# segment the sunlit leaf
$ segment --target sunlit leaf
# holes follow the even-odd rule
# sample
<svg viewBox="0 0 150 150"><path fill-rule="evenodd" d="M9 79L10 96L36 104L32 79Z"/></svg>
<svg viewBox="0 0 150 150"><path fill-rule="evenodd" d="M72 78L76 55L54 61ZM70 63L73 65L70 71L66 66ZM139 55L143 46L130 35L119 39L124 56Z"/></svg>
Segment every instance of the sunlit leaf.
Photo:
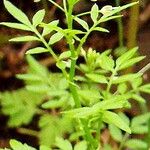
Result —
<svg viewBox="0 0 150 150"><path fill-rule="evenodd" d="M104 111L103 116L103 121L109 124L111 124L111 123L118 127L119 128L129 133L131 133L131 129L129 127L116 113L108 111Z"/></svg>
<svg viewBox="0 0 150 150"><path fill-rule="evenodd" d="M23 36L19 37L13 38L8 41L13 42L23 42L36 41L40 41L39 38L38 38L34 36Z"/></svg>
<svg viewBox="0 0 150 150"><path fill-rule="evenodd" d="M25 53L28 54L37 54L42 53L49 52L49 50L45 48L41 47L38 47L30 49Z"/></svg>
<svg viewBox="0 0 150 150"><path fill-rule="evenodd" d="M75 17L74 20L78 22L82 27L88 31L89 30L89 26L88 26L87 22L86 22L83 20L77 17Z"/></svg>
<svg viewBox="0 0 150 150"><path fill-rule="evenodd" d="M38 25L43 21L45 14L45 10L39 10L33 17L32 21L34 26L36 27Z"/></svg>
<svg viewBox="0 0 150 150"><path fill-rule="evenodd" d="M4 3L5 7L10 14L19 21L29 26L31 26L31 24L27 16L19 9L10 2L8 0L4 0Z"/></svg>
<svg viewBox="0 0 150 150"><path fill-rule="evenodd" d="M26 25L19 23L13 23L5 22L1 22L0 25L3 25L11 28L23 30L28 31L32 31L32 29Z"/></svg>

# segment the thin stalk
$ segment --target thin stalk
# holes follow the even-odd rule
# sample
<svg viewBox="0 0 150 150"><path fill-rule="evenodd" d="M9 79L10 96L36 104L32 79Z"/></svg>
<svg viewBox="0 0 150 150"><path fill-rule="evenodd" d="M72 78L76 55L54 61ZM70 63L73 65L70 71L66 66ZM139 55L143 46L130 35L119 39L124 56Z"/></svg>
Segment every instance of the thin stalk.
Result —
<svg viewBox="0 0 150 150"><path fill-rule="evenodd" d="M138 73L142 73L143 74L150 69L150 63L149 63L141 69Z"/></svg>
<svg viewBox="0 0 150 150"><path fill-rule="evenodd" d="M18 128L17 131L22 134L33 136L38 137L39 136L39 132L34 130L23 128Z"/></svg>
<svg viewBox="0 0 150 150"><path fill-rule="evenodd" d="M96 137L98 142L100 143L100 139L101 133L100 133L102 125L102 117L100 117L98 121L99 121L98 124ZM100 146L101 146L101 145L100 144Z"/></svg>
<svg viewBox="0 0 150 150"><path fill-rule="evenodd" d="M113 71L111 77L110 75L110 79L108 83L106 91L109 92L111 88L114 76L115 76L117 71L117 66Z"/></svg>
<svg viewBox="0 0 150 150"><path fill-rule="evenodd" d="M118 30L119 42L119 46L122 47L124 46L123 39L124 38L123 33L123 24L121 16L120 18L117 18ZM116 4L116 7L119 7L120 5L120 0L115 0ZM121 15L120 11L118 14L119 15Z"/></svg>
<svg viewBox="0 0 150 150"><path fill-rule="evenodd" d="M35 33L39 38L45 46L49 51L50 53L57 62L59 61L59 59L57 55L56 55L52 49L41 35L38 31L37 29L33 28L33 30Z"/></svg>
<svg viewBox="0 0 150 150"><path fill-rule="evenodd" d="M66 5L67 7L66 1L67 0L63 0L63 5L65 13L67 13L67 8Z"/></svg>
<svg viewBox="0 0 150 150"><path fill-rule="evenodd" d="M97 147L97 145L89 129L88 125L88 121L83 119L81 121L83 125L83 127L85 134L86 141L88 141L88 146L89 144L88 150L95 150Z"/></svg>
<svg viewBox="0 0 150 150"><path fill-rule="evenodd" d="M89 35L95 27L96 27L98 23L95 23L90 29L83 37L80 42L77 48L77 55L79 55L82 47L86 40Z"/></svg>
<svg viewBox="0 0 150 150"><path fill-rule="evenodd" d="M69 75L69 79L71 83L74 83L74 79L75 73L76 63L77 57L75 47L73 43L73 36L71 35L69 35L67 40L68 40L69 47L71 52L71 65ZM91 133L90 134L90 130L88 126L88 122L82 119L81 122L82 123L85 134L86 139L88 143L90 150L96 150L94 149L95 145L94 147L95 144L94 139ZM77 92L76 86L74 84L70 84L70 89L73 96L76 108L80 108L81 106L80 100ZM73 9L73 6L69 5L68 12L66 14L67 21L68 25L68 29L72 30L73 28L73 17L72 13Z"/></svg>
<svg viewBox="0 0 150 150"><path fill-rule="evenodd" d="M122 142L121 142L118 150L122 150L127 139L128 139L129 135L128 133L125 133L124 138L123 136Z"/></svg>
<svg viewBox="0 0 150 150"><path fill-rule="evenodd" d="M42 0L42 3L44 8L46 12L47 13L49 9L48 8L47 0Z"/></svg>
<svg viewBox="0 0 150 150"><path fill-rule="evenodd" d="M57 7L64 12L66 11L59 5L52 0L48 0Z"/></svg>
<svg viewBox="0 0 150 150"><path fill-rule="evenodd" d="M67 40L68 40L69 47L71 52L71 65L69 75L69 81L72 83L74 83L73 79L75 75L76 58L76 55L75 48L72 42L73 41L73 37L70 35ZM75 102L76 108L82 107L81 106L81 105L77 91L75 85L71 84L70 85L70 90L73 96ZM68 29L72 30L73 23L73 19L72 14L73 6L69 6L68 11L67 13L66 11L66 16L68 25ZM66 1L64 1L64 5L66 5ZM63 7L66 9L66 6Z"/></svg>
<svg viewBox="0 0 150 150"><path fill-rule="evenodd" d="M130 15L129 24L128 22L128 27L127 42L127 46L128 48L132 48L136 46L137 44L137 38L138 26L139 12L139 4L138 4L134 6L133 6L130 11L131 14ZM132 0L132 2L137 2L137 0Z"/></svg>

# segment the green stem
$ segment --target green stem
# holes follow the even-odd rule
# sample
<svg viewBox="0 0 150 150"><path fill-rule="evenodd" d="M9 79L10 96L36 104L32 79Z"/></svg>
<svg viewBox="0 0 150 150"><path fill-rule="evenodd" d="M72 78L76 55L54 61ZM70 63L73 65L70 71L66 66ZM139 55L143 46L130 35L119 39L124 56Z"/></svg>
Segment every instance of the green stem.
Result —
<svg viewBox="0 0 150 150"><path fill-rule="evenodd" d="M136 5L131 8L130 14L131 12L129 21L128 26L127 42L127 46L128 48L132 48L136 46L137 44L137 38L138 26L139 12L139 4ZM133 0L130 2L137 2L137 0Z"/></svg>
<svg viewBox="0 0 150 150"><path fill-rule="evenodd" d="M123 39L124 39L123 32L123 25L122 18L121 17L117 19L118 26L118 30L119 42L119 46L122 47L124 46ZM115 0L116 2L116 7L119 7L120 5L120 0ZM118 14L119 15L121 15L120 11Z"/></svg>
<svg viewBox="0 0 150 150"><path fill-rule="evenodd" d="M17 131L22 134L33 136L38 137L39 136L39 132L34 130L23 128L18 128Z"/></svg>
<svg viewBox="0 0 150 150"><path fill-rule="evenodd" d="M122 148L123 148L125 143L129 136L129 135L130 134L126 133L123 138L121 143L120 144L119 149L117 150L122 150Z"/></svg>
<svg viewBox="0 0 150 150"><path fill-rule="evenodd" d="M49 0L51 3L57 7L64 12L66 11L59 5L52 0Z"/></svg>
<svg viewBox="0 0 150 150"><path fill-rule="evenodd" d="M100 143L101 144L100 141L101 132L99 131L101 131L102 123L102 115L98 120L98 124L96 137L99 144ZM101 146L101 145L100 145L100 146Z"/></svg>
<svg viewBox="0 0 150 150"><path fill-rule="evenodd" d="M70 35L69 35L67 40L68 40L69 47L71 52L71 65L69 75L70 86L70 90L73 96L75 103L76 108L82 107L81 106L81 105L78 94L76 88L77 87L73 84L71 83L74 83L73 78L74 80L75 72L76 60L77 58L74 45L73 44L73 37ZM72 30L73 20L72 14L73 6L69 6L68 11L66 14L67 21L68 25L68 29ZM66 4L64 0L64 5ZM63 7L66 8L66 6Z"/></svg>
<svg viewBox="0 0 150 150"><path fill-rule="evenodd" d="M57 62L59 61L59 59L57 55L56 55L52 49L41 35L38 31L37 29L33 28L34 33L38 36L41 41L49 51L50 53Z"/></svg>
<svg viewBox="0 0 150 150"><path fill-rule="evenodd" d="M150 69L150 63L149 63L141 69L138 73L142 73L143 74Z"/></svg>
<svg viewBox="0 0 150 150"><path fill-rule="evenodd" d="M111 88L114 76L115 76L117 71L117 66L113 71L111 77L110 75L110 79L108 83L106 91L109 92Z"/></svg>
<svg viewBox="0 0 150 150"><path fill-rule="evenodd" d="M83 119L81 121L83 125L83 127L85 134L86 142L87 140L89 147L88 145L88 150L95 150L97 147L97 145L92 135L88 126L88 121Z"/></svg>
<svg viewBox="0 0 150 150"><path fill-rule="evenodd" d="M69 47L71 52L71 65L69 75L70 85L70 89L74 99L75 105L76 108L80 108L81 107L81 103L77 92L76 86L74 84L75 68L76 64L77 56L76 52L75 47L73 44L73 36L71 35L69 35L67 40L68 40ZM82 123L85 134L86 140L87 141L89 146L89 150L96 150L94 149L95 141L91 133L90 134L90 130L88 126L88 121L86 121L82 119L81 122ZM68 13L66 13L66 16L68 25L68 29L72 30L73 29L72 25L73 27L73 17L72 15L73 7L74 6L70 5L69 4ZM84 40L81 44L80 42L80 47L82 47L82 46L84 42Z"/></svg>
<svg viewBox="0 0 150 150"><path fill-rule="evenodd" d="M95 23L90 29L83 37L80 42L77 48L77 55L79 55L82 47L86 40L89 35L97 25L99 23Z"/></svg>

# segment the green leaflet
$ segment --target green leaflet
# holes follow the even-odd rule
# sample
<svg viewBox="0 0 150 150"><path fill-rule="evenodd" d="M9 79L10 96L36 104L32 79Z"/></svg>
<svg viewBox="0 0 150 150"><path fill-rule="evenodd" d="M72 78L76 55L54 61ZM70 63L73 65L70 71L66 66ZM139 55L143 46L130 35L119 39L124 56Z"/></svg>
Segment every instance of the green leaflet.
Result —
<svg viewBox="0 0 150 150"><path fill-rule="evenodd" d="M146 142L143 141L138 139L129 139L131 140L127 140L125 144L125 147L126 145L129 149L130 148L134 150L141 149L147 149L147 145Z"/></svg>
<svg viewBox="0 0 150 150"><path fill-rule="evenodd" d="M38 25L43 21L45 14L45 10L39 10L33 17L32 19L33 25L34 26L36 27Z"/></svg>
<svg viewBox="0 0 150 150"><path fill-rule="evenodd" d="M109 124L113 124L119 128L131 134L131 130L127 124L119 117L116 113L108 111L105 111L103 114L103 121Z"/></svg>
<svg viewBox="0 0 150 150"><path fill-rule="evenodd" d="M109 30L106 29L101 27L96 27L92 30L97 31L109 33Z"/></svg>
<svg viewBox="0 0 150 150"><path fill-rule="evenodd" d="M62 53L61 53L59 57L59 59L66 59L70 57L71 56L71 52L70 51L66 51Z"/></svg>
<svg viewBox="0 0 150 150"><path fill-rule="evenodd" d="M71 143L67 140L65 140L61 138L56 138L56 146L60 148L62 150L73 150Z"/></svg>
<svg viewBox="0 0 150 150"><path fill-rule="evenodd" d="M45 48L41 47L38 47L30 49L25 53L28 54L37 54L42 53L49 52L49 50Z"/></svg>
<svg viewBox="0 0 150 150"><path fill-rule="evenodd" d="M109 130L111 135L114 140L121 142L123 138L123 136L121 130L119 128L112 124L109 125Z"/></svg>
<svg viewBox="0 0 150 150"><path fill-rule="evenodd" d="M22 144L22 143L15 140L10 140L10 145L13 150L37 150L35 148L31 147L26 144Z"/></svg>
<svg viewBox="0 0 150 150"><path fill-rule="evenodd" d="M64 35L62 33L58 32L54 34L53 34L50 39L49 41L49 45L53 45L54 44L62 39Z"/></svg>
<svg viewBox="0 0 150 150"><path fill-rule="evenodd" d="M121 11L125 9L134 5L138 4L140 2L136 1L138 2L135 2L128 4L125 5L117 8L111 11L109 12L111 13L107 13L107 14L102 16L101 19L104 19L109 17L115 14L116 14Z"/></svg>
<svg viewBox="0 0 150 150"><path fill-rule="evenodd" d="M24 42L35 41L39 41L41 40L37 37L33 36L23 36L19 37L13 38L8 41L13 42Z"/></svg>
<svg viewBox="0 0 150 150"><path fill-rule="evenodd" d="M23 30L28 31L32 31L32 29L26 25L19 23L13 23L5 22L1 22L0 25L3 25L11 28Z"/></svg>
<svg viewBox="0 0 150 150"><path fill-rule="evenodd" d="M97 74L86 74L87 77L93 81L97 83L107 83L107 80L105 76Z"/></svg>
<svg viewBox="0 0 150 150"><path fill-rule="evenodd" d="M42 35L43 37L47 35L53 31L53 29L45 25L45 27L43 24L43 30ZM57 27L57 26L59 22L59 20L53 20L53 21L47 24L48 25L55 27Z"/></svg>
<svg viewBox="0 0 150 150"><path fill-rule="evenodd" d="M5 7L10 14L19 21L28 26L31 26L31 24L28 18L21 10L16 7L10 2L8 0L4 0L4 3Z"/></svg>
<svg viewBox="0 0 150 150"><path fill-rule="evenodd" d="M117 84L129 81L133 81L132 80L137 78L141 76L141 74L139 73L135 73L137 74L128 74L117 77L114 77L114 78L112 82L113 84Z"/></svg>
<svg viewBox="0 0 150 150"><path fill-rule="evenodd" d="M10 140L10 146L12 150L37 150L34 148L30 146L29 146L27 144L23 144L20 142L16 140L14 140L14 139ZM43 145L40 146L39 150L51 150L51 148L49 148ZM7 148L3 149L3 150L10 150L10 149L7 149ZM2 149L1 150L2 150Z"/></svg>
<svg viewBox="0 0 150 150"><path fill-rule="evenodd" d="M75 17L74 20L80 24L84 29L88 31L89 30L89 26L88 26L87 22L86 22L83 20L77 17Z"/></svg>
<svg viewBox="0 0 150 150"><path fill-rule="evenodd" d="M144 59L146 57L144 56L140 56L138 57L137 57L130 59L122 64L119 68L119 70L122 70L134 65L135 64L140 61Z"/></svg>
<svg viewBox="0 0 150 150"><path fill-rule="evenodd" d="M74 148L74 150L87 150L87 142L86 141L82 141L82 142L77 143Z"/></svg>
<svg viewBox="0 0 150 150"><path fill-rule="evenodd" d="M134 56L138 49L138 47L136 47L128 51L119 57L116 61L116 65L119 69L120 65L124 65L124 63L125 63L131 58Z"/></svg>
<svg viewBox="0 0 150 150"><path fill-rule="evenodd" d="M95 4L92 6L91 13L91 18L95 24L96 21L97 22L98 17L99 13L99 9L97 4Z"/></svg>
<svg viewBox="0 0 150 150"><path fill-rule="evenodd" d="M115 64L114 60L111 58L107 56L102 56L100 62L99 63L102 68L102 69L106 70L113 71Z"/></svg>
<svg viewBox="0 0 150 150"><path fill-rule="evenodd" d="M147 123L150 118L150 113L147 113L143 114L133 118L131 122L131 126L133 127L138 125Z"/></svg>

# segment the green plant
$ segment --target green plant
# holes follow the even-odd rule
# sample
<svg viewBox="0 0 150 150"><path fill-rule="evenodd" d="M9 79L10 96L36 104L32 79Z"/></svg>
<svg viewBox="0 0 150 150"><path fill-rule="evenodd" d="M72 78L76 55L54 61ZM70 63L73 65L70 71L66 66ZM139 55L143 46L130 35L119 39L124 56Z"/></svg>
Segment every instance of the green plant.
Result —
<svg viewBox="0 0 150 150"><path fill-rule="evenodd" d="M143 85L142 77L143 73L137 72L139 73L122 74L122 70L123 70L141 61L145 57L141 56L136 56L137 47L131 49L115 60L111 55L111 51L107 50L102 53L98 53L91 48L84 50L84 45L89 34L94 31L109 32L108 30L99 26L99 24L113 19L120 18L122 15L115 15L119 12L138 3L136 2L119 7L105 6L100 10L96 2L91 9L91 11L76 15L73 15L73 11L75 4L79 2L79 0L63 0L63 7L51 0L48 0L59 8L65 14L66 18L67 28L65 29L59 27L59 20L55 20L49 23L43 23L45 12L44 10L40 10L33 16L32 21L29 21L28 17L20 10L7 0L4 0L4 5L10 14L20 22L12 23L2 22L1 24L12 28L24 30L33 33L32 35L17 37L10 40L12 42L19 42L36 41L44 44L42 46L27 50L27 60L29 64L28 73L17 75L18 78L24 80L26 85L24 89L10 93L11 92L1 93L1 101L3 113L10 116L9 125L12 127L30 123L35 114L40 114L39 125L40 131L38 132L22 128L18 129L20 132L37 136L40 140L40 143L55 148L62 150L84 150L112 149L109 144L100 143L101 131L106 128L106 124L108 124L111 136L115 140L120 144L120 150L125 147L136 146L131 148L142 149L147 149L149 143L135 139L130 139L129 134L133 133L140 134L134 130L142 127L141 134L149 132L147 126L150 115L149 113L144 114L145 122L141 122L141 119L135 117L131 122L131 128L129 119L124 114L119 112L119 109L131 108L130 99L134 99L140 103L145 103L144 99L140 94L141 92L150 93L150 84ZM56 62L56 66L60 69L62 73L55 73L49 72L46 68L42 66L32 57L29 55L43 53L45 52L51 53ZM53 45L61 40L63 37L68 45L68 50L58 55L53 50ZM11 141L11 146L13 150L24 149L35 149L15 141ZM93 23L90 27L81 17L85 15L90 15ZM74 21L80 24L83 30L75 29L73 27ZM85 62L77 65L77 61L80 56L83 56ZM20 117L24 114L24 110L29 110L28 118ZM63 140L65 133L69 134L68 140ZM47 150L47 147L41 147L40 150ZM38 27L42 28L42 32L38 32ZM50 39L47 39L46 35L50 35ZM78 143L74 146L72 144L72 142ZM10 97L14 98L15 104L13 101ZM142 143L137 146L138 141ZM122 130L127 133L124 134ZM10 109L13 108L14 112Z"/></svg>

